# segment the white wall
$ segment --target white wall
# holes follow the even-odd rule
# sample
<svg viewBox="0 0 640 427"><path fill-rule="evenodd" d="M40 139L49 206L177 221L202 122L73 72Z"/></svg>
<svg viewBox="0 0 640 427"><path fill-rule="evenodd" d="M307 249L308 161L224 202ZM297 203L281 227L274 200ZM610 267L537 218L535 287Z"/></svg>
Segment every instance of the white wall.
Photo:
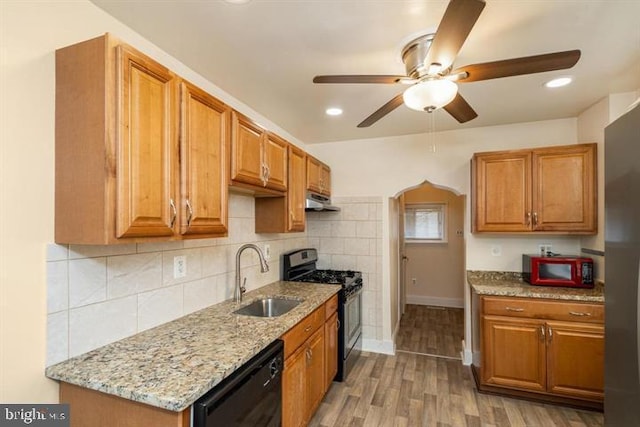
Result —
<svg viewBox="0 0 640 427"><path fill-rule="evenodd" d="M54 52L58 48L110 32L149 55L184 77L293 142L305 148L300 142L268 120L233 98L108 15L88 1L25 1L1 0L0 5L0 94L0 353L0 403L57 402L57 384L44 376L46 350L47 306L46 266L48 244L54 241L54 135L55 65Z"/></svg>

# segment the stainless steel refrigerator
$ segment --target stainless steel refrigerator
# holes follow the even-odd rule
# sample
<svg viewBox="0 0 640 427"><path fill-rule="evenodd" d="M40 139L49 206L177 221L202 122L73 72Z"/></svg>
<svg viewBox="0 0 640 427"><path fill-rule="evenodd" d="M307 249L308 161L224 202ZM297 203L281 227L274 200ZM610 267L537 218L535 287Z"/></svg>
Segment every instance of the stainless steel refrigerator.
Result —
<svg viewBox="0 0 640 427"><path fill-rule="evenodd" d="M605 392L604 413L606 426L617 427L640 426L640 290L640 105L637 106L605 128L605 255L606 259L605 278Z"/></svg>

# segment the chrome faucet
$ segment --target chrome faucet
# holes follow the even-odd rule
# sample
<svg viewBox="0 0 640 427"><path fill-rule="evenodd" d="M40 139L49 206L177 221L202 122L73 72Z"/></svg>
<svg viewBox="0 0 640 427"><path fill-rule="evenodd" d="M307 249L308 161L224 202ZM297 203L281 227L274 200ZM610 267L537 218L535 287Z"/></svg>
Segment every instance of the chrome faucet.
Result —
<svg viewBox="0 0 640 427"><path fill-rule="evenodd" d="M262 252L258 246L254 244L245 244L239 248L236 254L235 277L235 290L234 299L236 303L242 302L242 296L246 291L246 277L243 283L241 285L241 274L240 261L241 255L244 250L249 248L253 249L258 253L260 262L261 272L264 273L269 271L269 267L264 256Z"/></svg>

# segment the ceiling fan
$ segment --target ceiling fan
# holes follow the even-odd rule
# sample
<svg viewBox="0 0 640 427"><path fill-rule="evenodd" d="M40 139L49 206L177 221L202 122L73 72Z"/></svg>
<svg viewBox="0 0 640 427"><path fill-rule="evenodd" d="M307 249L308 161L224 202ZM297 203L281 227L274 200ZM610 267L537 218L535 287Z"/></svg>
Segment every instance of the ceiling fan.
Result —
<svg viewBox="0 0 640 427"><path fill-rule="evenodd" d="M360 123L358 127L369 127L404 103L410 108L421 111L431 112L442 107L461 124L477 117L477 113L458 92L457 82L462 83L571 68L577 63L581 54L580 50L574 50L468 65L452 70L453 62L485 6L485 0L451 0L436 32L419 37L407 44L402 51L402 57L406 70L406 75L327 75L314 77L313 83L338 83L409 84L409 88L389 101Z"/></svg>

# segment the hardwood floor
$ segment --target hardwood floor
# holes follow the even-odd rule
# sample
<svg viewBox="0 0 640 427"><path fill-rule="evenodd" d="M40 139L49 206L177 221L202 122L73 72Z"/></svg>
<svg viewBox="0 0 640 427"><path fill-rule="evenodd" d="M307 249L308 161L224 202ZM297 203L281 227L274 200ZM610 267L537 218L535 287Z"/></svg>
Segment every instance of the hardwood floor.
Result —
<svg viewBox="0 0 640 427"><path fill-rule="evenodd" d="M407 351L430 355L437 355L461 359L460 354L462 350L462 340L464 336L464 310L461 308L439 307L419 305L407 305L405 312L401 319L400 326L396 339L396 349L400 351Z"/></svg>
<svg viewBox="0 0 640 427"><path fill-rule="evenodd" d="M461 361L452 359L450 355L454 351L460 352L452 341L454 336L459 343L462 338L462 313L446 313L439 319L434 310L429 310L416 306L408 306L398 333L397 348L401 345L409 350L397 352L396 356L364 352L344 383L334 382L309 424L313 427L353 426L448 427L555 427L599 427L603 425L603 413L574 409L478 393L469 367L462 365ZM434 316L430 325L423 322L426 317ZM418 353L426 352L442 356L423 355ZM425 327L428 332L412 330ZM460 316L460 326L456 316Z"/></svg>

